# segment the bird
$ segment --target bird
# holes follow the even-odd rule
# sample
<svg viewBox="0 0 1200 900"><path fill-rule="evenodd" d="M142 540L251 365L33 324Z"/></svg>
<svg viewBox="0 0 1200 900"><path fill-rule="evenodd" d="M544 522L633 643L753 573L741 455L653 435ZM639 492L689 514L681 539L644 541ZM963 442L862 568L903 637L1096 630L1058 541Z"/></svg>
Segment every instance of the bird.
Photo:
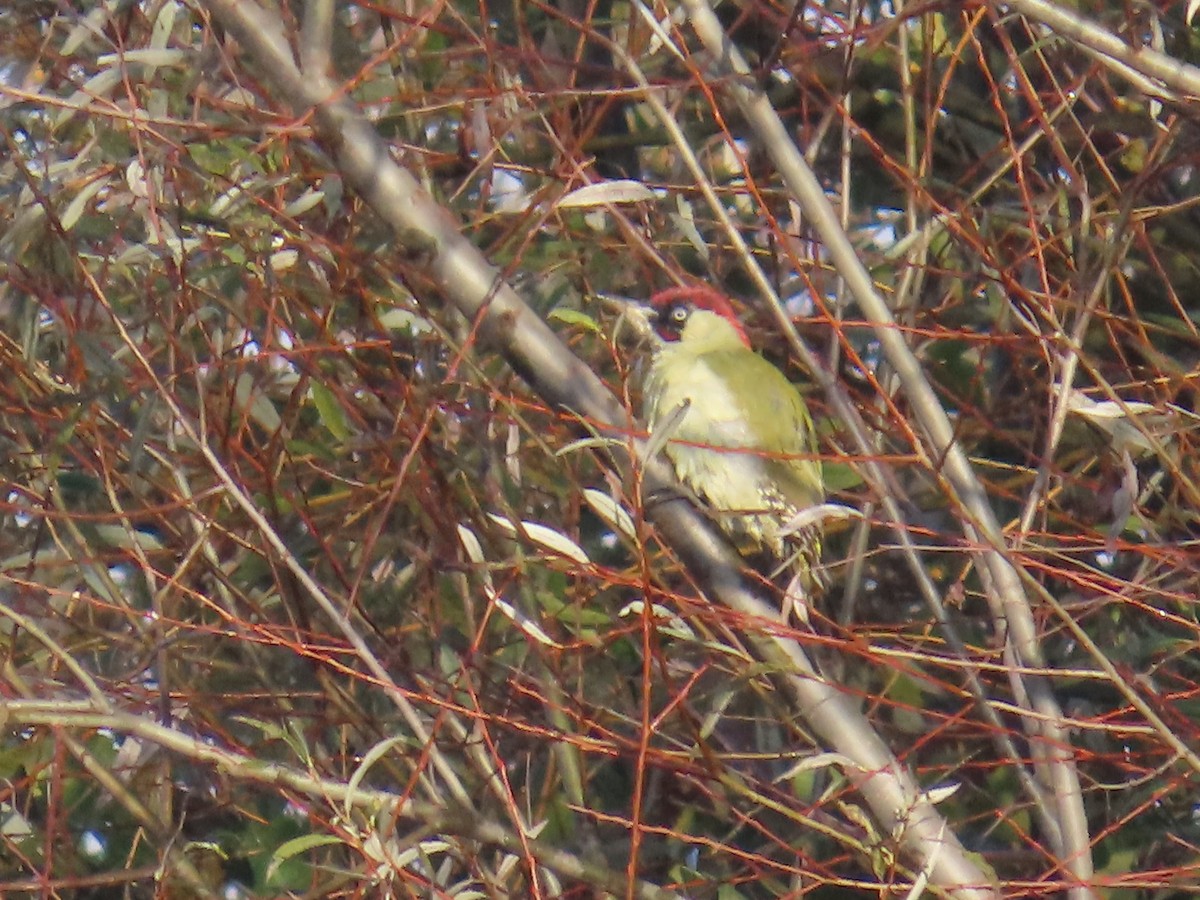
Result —
<svg viewBox="0 0 1200 900"><path fill-rule="evenodd" d="M821 533L818 523L795 524L801 514L824 503L825 492L812 419L801 393L782 371L754 350L729 298L707 284L667 288L652 295L642 310L654 335L650 364L643 381L642 410L653 445L666 434L662 450L681 484L690 490L743 556L761 557L765 553L776 561L773 578L791 570L783 605L806 623L808 603L823 585L819 567Z"/></svg>

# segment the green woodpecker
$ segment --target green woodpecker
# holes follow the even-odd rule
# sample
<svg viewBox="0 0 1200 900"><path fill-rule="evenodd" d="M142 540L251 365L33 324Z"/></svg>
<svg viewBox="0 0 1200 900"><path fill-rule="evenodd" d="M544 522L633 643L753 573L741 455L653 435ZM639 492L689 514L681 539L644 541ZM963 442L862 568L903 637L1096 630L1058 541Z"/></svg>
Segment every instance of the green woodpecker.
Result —
<svg viewBox="0 0 1200 900"><path fill-rule="evenodd" d="M820 531L816 525L788 528L799 513L824 503L823 480L811 418L801 394L780 370L754 351L728 299L710 287L674 287L655 294L645 311L658 338L644 386L643 411L652 434L661 429L669 430L664 452L681 483L696 493L718 523L743 553L768 553L793 571L787 604L805 617L799 606L820 585L816 568L820 551Z"/></svg>

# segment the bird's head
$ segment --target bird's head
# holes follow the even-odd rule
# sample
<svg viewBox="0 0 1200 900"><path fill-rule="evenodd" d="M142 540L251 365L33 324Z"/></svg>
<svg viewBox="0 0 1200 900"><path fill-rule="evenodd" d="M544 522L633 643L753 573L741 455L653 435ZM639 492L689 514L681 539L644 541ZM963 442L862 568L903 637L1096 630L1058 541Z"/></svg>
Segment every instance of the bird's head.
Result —
<svg viewBox="0 0 1200 900"><path fill-rule="evenodd" d="M707 339L722 336L737 340L742 346L749 347L750 343L729 299L715 289L700 285L667 288L654 294L649 301L648 316L655 331L665 342L688 341L703 336Z"/></svg>

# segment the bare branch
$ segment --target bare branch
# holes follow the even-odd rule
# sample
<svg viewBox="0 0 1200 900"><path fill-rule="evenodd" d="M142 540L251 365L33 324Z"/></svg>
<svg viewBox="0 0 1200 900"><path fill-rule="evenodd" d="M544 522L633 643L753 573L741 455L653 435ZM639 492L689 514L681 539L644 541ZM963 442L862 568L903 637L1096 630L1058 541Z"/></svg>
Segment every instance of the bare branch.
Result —
<svg viewBox="0 0 1200 900"><path fill-rule="evenodd" d="M1017 571L1006 552L1006 541L985 493L954 434L954 430L933 389L845 233L820 184L765 95L755 85L750 68L725 33L705 0L684 0L693 25L712 56L717 70L730 76L727 88L763 143L787 185L823 241L848 290L875 327L875 333L897 375L927 436L929 458L940 460L956 499L968 515L968 539L982 548L980 561L987 576L990 604L998 633L1004 633L1019 665L1044 668L1039 636ZM1045 776L1059 805L1060 825L1064 833L1066 862L1082 884L1092 876L1087 829L1078 777L1069 751L1070 739L1059 707L1044 677L1024 679L1033 714L1024 720L1047 772Z"/></svg>
<svg viewBox="0 0 1200 900"><path fill-rule="evenodd" d="M462 314L481 323L481 333L543 398L556 405L577 412L598 428L628 431L627 413L590 370L577 359L501 278L500 274L460 233L452 218L425 193L409 173L395 164L376 132L325 78L303 76L293 63L276 26L253 4L231 0L208 0L211 11L244 46L284 99L298 111L314 110L318 130L348 181L391 226L398 240L426 264L428 275ZM868 724L834 686L821 676L796 642L778 637L757 637L754 645L768 663L790 674L782 679L793 703L830 747L853 761L857 769L846 774L862 792L879 821L925 864L933 860L932 881L960 898L992 897L987 878L970 860L941 817ZM777 620L777 612L743 585L739 566L730 549L686 503L661 503L651 511L652 518L710 597L756 620ZM652 492L674 485L660 461L646 462L645 483Z"/></svg>

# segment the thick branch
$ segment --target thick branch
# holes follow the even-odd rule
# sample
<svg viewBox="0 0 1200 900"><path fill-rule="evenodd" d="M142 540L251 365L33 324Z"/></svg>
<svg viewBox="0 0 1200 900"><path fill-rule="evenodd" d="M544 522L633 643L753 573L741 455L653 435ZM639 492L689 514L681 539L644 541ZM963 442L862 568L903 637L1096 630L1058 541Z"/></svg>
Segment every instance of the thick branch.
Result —
<svg viewBox="0 0 1200 900"><path fill-rule="evenodd" d="M789 190L824 243L832 261L858 306L875 327L875 333L909 400L924 433L929 458L943 460L943 471L962 510L967 540L979 547L978 557L997 631L1004 635L1020 667L1045 669L1038 631L1018 573L1007 552L1004 535L983 488L954 433L953 428L934 391L844 230L822 187L765 94L758 89L748 65L725 33L706 0L683 0L694 28L714 60L714 69L725 77L729 92L766 149ZM1085 813L1068 731L1061 710L1045 677L1031 676L1023 679L1033 714L1023 720L1057 803L1067 866L1080 885L1087 885L1093 874ZM1091 894L1081 887L1083 897Z"/></svg>
<svg viewBox="0 0 1200 900"><path fill-rule="evenodd" d="M467 318L480 321L482 337L501 354L544 400L585 417L594 428L626 435L630 424L626 410L601 382L518 297L492 265L460 233L456 222L392 158L380 136L331 82L315 73L302 75L276 22L247 0L207 0L210 11L239 42L277 91L298 113L312 110L319 137L332 150L341 175L393 229L399 242L425 264L426 272L444 297ZM847 774L860 790L886 832L897 836L934 883L960 898L993 897L987 878L968 857L943 820L861 714L815 668L796 642L764 634L752 637L761 656L790 674L781 677L794 705L828 747L851 761ZM661 503L650 510L651 518L710 598L744 614L776 621L774 609L744 585L737 556L697 512L684 503ZM649 459L644 465L644 482L650 491L679 490L664 462Z"/></svg>

